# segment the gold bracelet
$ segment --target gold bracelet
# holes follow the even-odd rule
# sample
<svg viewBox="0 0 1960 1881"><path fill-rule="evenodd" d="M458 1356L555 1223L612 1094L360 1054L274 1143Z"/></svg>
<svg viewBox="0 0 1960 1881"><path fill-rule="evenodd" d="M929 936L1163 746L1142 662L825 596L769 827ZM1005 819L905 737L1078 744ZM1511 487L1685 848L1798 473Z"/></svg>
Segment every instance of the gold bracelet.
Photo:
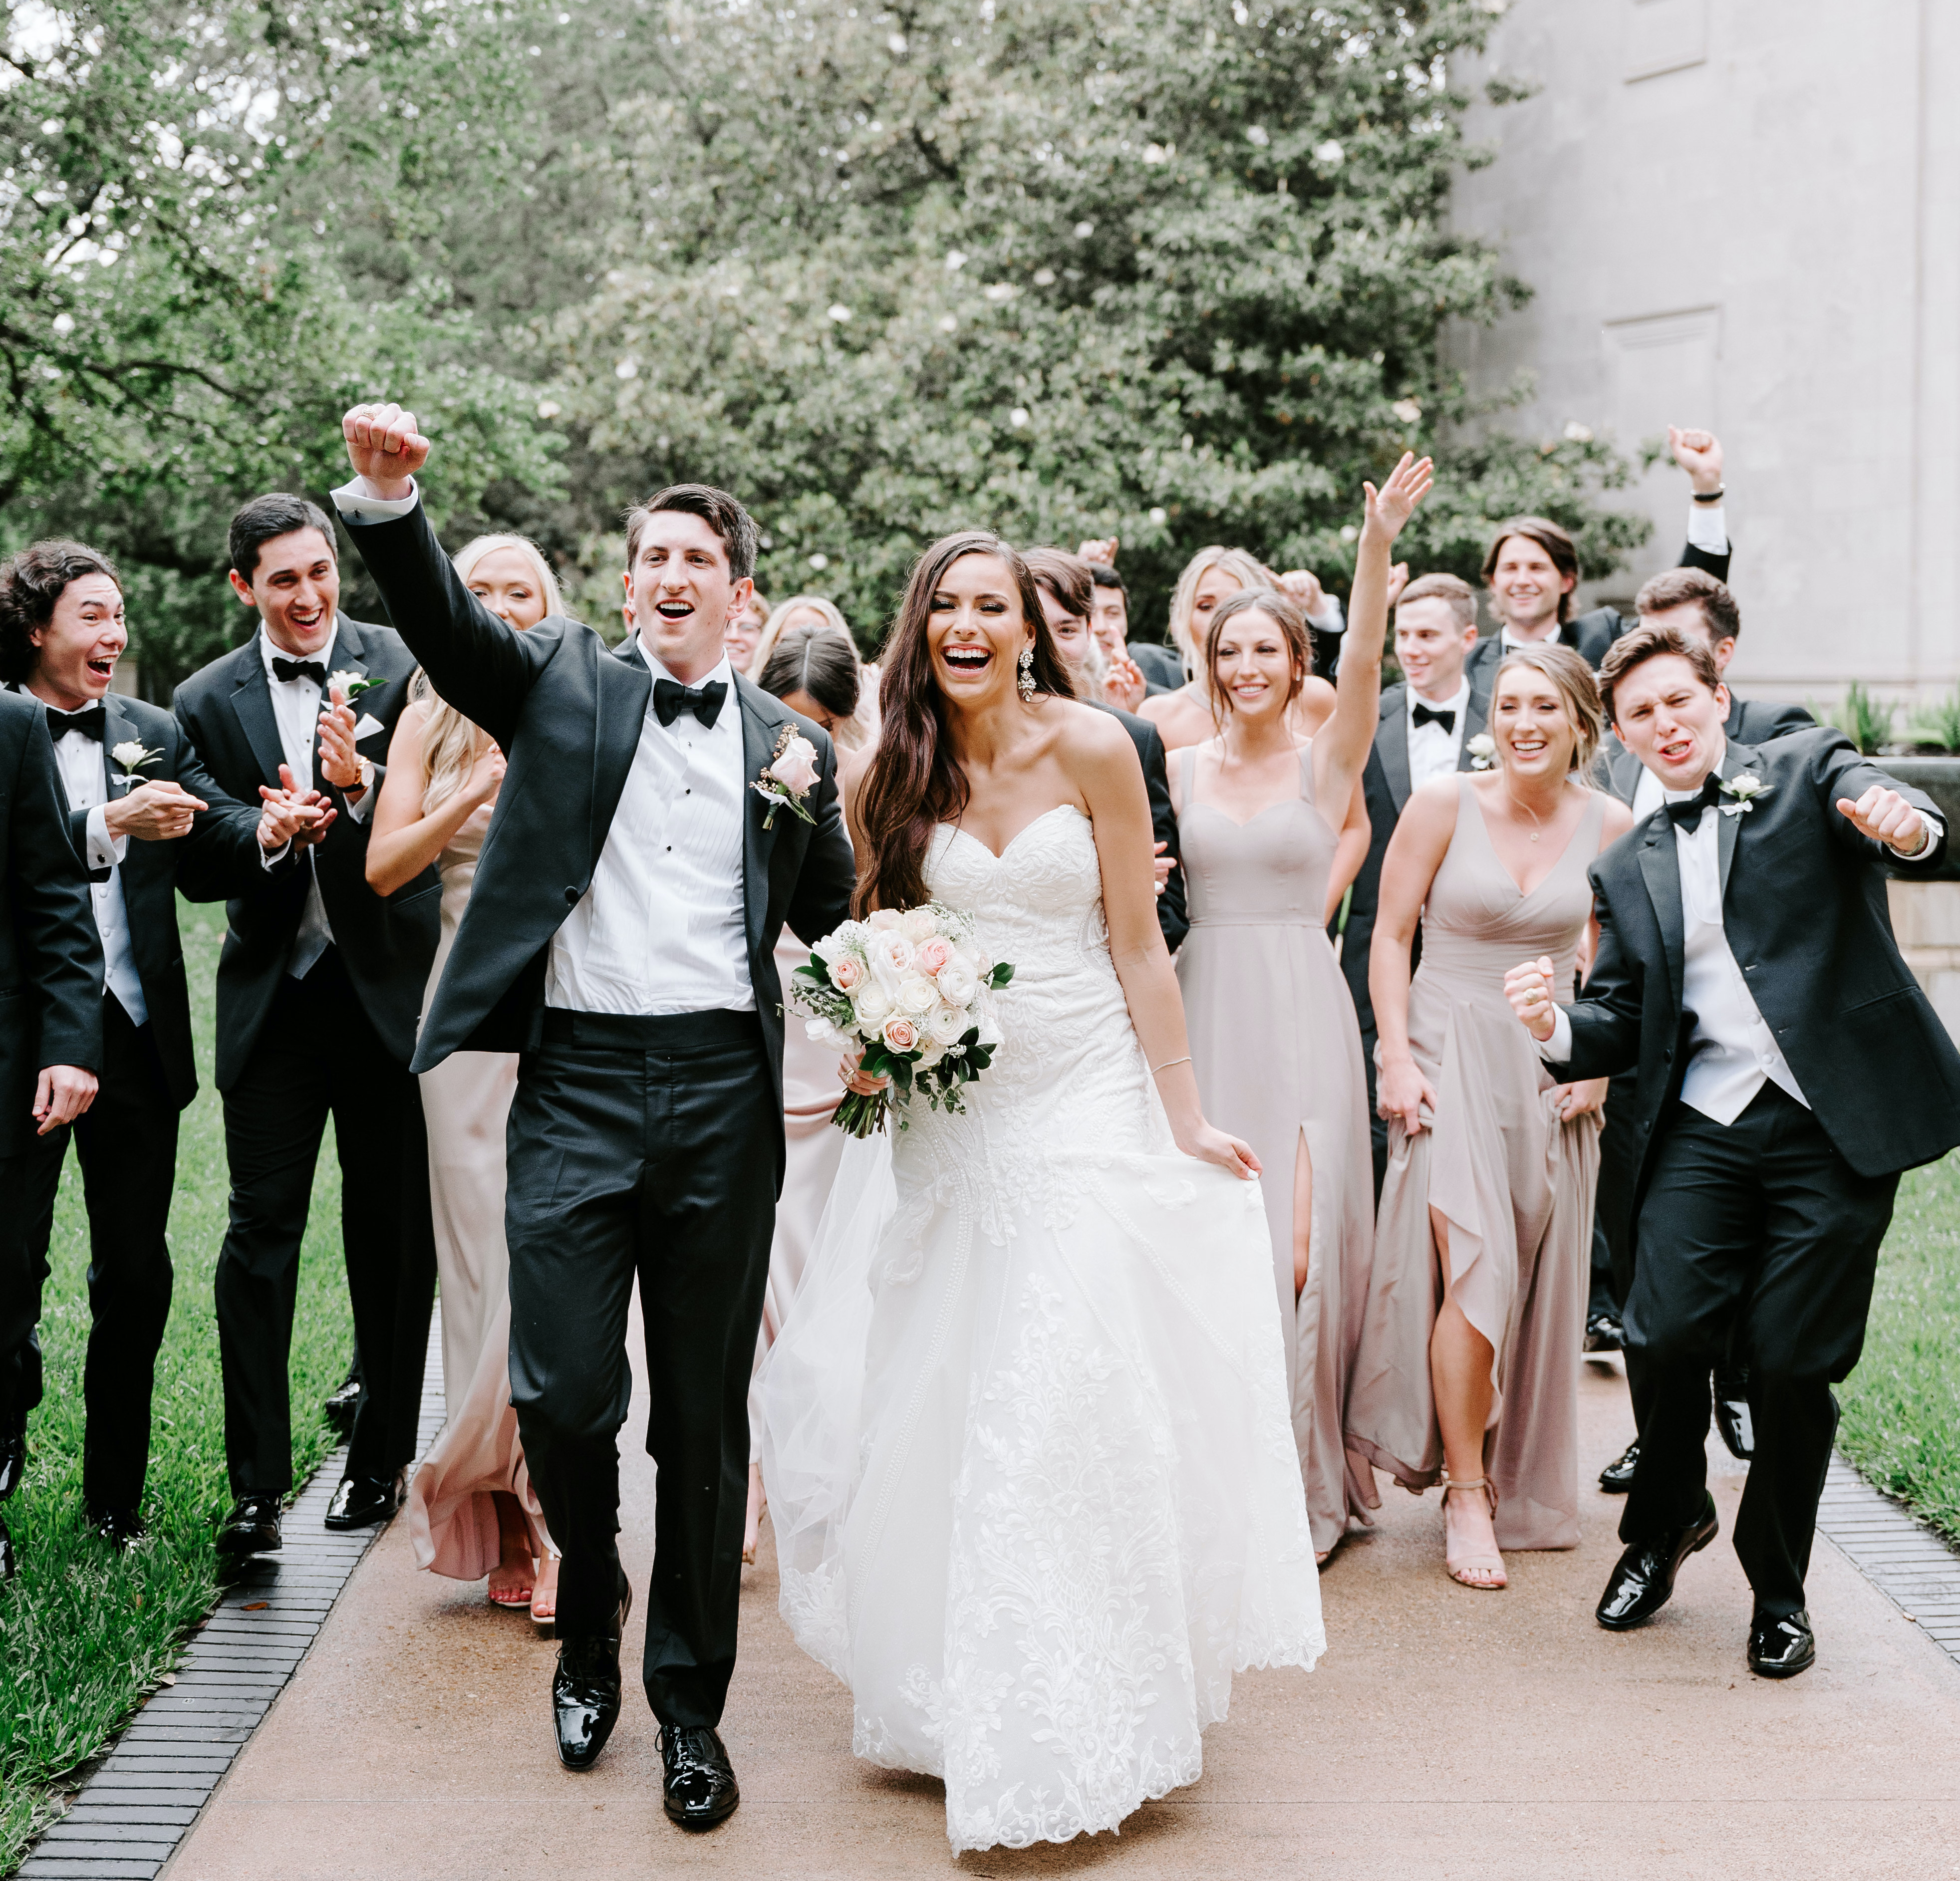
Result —
<svg viewBox="0 0 1960 1881"><path fill-rule="evenodd" d="M1173 1068L1179 1065L1193 1062L1192 1058L1188 1055L1183 1057L1173 1059L1150 1068L1150 1074L1154 1076L1165 1070Z"/></svg>

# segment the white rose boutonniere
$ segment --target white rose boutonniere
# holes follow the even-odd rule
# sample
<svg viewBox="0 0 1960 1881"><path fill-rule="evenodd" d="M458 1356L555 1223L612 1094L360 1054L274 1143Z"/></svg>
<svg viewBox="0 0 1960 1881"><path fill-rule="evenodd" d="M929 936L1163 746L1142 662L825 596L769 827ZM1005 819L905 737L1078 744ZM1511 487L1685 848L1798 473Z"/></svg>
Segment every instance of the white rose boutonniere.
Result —
<svg viewBox="0 0 1960 1881"><path fill-rule="evenodd" d="M141 775L144 767L157 761L163 755L161 751L148 749L136 740L119 743L111 749L111 758L123 767L123 781L126 788L132 789L150 780Z"/></svg>
<svg viewBox="0 0 1960 1881"><path fill-rule="evenodd" d="M1494 767L1497 758L1497 746L1494 737L1487 731L1476 734L1468 740L1467 747L1471 755L1471 769L1476 771L1486 771Z"/></svg>
<svg viewBox="0 0 1960 1881"><path fill-rule="evenodd" d="M349 703L366 690L376 687L381 683L352 669L336 670L328 676L326 692L330 699L336 691Z"/></svg>
<svg viewBox="0 0 1960 1881"><path fill-rule="evenodd" d="M1746 772L1720 782L1720 791L1732 800L1720 806L1723 815L1738 816L1752 811L1758 798L1771 793L1761 777Z"/></svg>
<svg viewBox="0 0 1960 1881"><path fill-rule="evenodd" d="M771 827L778 809L786 807L810 824L815 820L803 800L819 776L816 747L789 725L782 727L772 758L752 788L772 805L764 820L764 829Z"/></svg>

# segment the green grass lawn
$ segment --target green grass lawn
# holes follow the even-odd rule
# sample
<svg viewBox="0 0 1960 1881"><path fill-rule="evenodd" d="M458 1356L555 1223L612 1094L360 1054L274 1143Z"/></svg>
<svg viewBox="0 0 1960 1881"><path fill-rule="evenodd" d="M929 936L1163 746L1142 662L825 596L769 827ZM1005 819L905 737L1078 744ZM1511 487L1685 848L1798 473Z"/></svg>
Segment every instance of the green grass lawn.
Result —
<svg viewBox="0 0 1960 1881"><path fill-rule="evenodd" d="M1844 1411L1838 1438L1841 1450L1877 1486L1901 1499L1951 1541L1960 1542L1960 1151L1939 1163L1908 1174L1901 1183L1894 1222L1880 1259L1868 1335L1859 1367L1838 1392Z"/></svg>
<svg viewBox="0 0 1960 1881"><path fill-rule="evenodd" d="M14 1873L29 1838L52 1818L62 1778L97 1752L174 1661L186 1629L208 1611L216 1594L214 1523L228 1505L212 1275L226 1221L228 1192L221 1104L211 1083L212 1004L224 909L180 905L202 1090L183 1119L177 1187L169 1236L176 1276L172 1311L158 1370L151 1463L144 1512L154 1531L148 1543L118 1557L94 1539L82 1522L81 1375L89 1319L85 1284L88 1240L78 1167L72 1154L62 1175L40 1331L46 1367L46 1399L30 1421L28 1473L4 1511L21 1554L20 1577L0 1590L0 1876ZM317 1407L343 1374L352 1338L339 1237L340 1180L329 1135L320 1162L301 1268L291 1352L295 1480L302 1481L336 1444Z"/></svg>

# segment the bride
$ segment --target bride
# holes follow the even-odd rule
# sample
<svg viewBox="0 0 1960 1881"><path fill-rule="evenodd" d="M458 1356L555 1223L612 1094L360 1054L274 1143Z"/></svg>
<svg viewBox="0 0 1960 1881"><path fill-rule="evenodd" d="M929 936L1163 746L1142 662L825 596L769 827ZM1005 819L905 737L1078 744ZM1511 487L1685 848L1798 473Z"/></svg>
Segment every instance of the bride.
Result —
<svg viewBox="0 0 1960 1881"><path fill-rule="evenodd" d="M1134 744L1115 718L1074 701L1025 565L1005 543L977 531L936 543L913 570L883 667L882 743L853 806L860 912L940 901L968 914L986 951L1017 969L996 1005L1005 1041L956 1115L913 1108L891 1140L851 1145L803 1287L762 1377L763 1470L779 1552L784 1614L800 1644L852 1688L854 1752L876 1765L942 1776L954 1851L1055 1841L1116 1826L1145 1801L1198 1778L1203 1727L1224 1717L1236 1670L1313 1663L1324 1647L1316 1565L1290 1424L1267 1232L1252 1151L1201 1116L1179 995L1153 909L1151 818Z"/></svg>

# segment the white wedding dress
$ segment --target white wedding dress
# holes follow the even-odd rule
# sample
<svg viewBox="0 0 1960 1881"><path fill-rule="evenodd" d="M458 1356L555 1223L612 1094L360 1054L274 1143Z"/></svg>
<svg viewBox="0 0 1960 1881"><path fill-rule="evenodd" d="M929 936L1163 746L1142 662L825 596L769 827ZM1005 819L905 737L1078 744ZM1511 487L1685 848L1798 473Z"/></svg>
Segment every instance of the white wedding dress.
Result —
<svg viewBox="0 0 1960 1881"><path fill-rule="evenodd" d="M856 1753L877 1765L943 1777L953 1850L1026 1845L1114 1828L1141 1804L1199 1776L1202 1728L1225 1715L1235 1670L1312 1663L1324 1648L1316 1568L1290 1424L1266 1224L1258 1186L1178 1153L1149 1077L1109 952L1091 824L1065 805L1030 823L998 858L971 835L941 826L926 866L934 898L971 914L986 950L1017 970L996 1003L1005 1042L956 1116L913 1107L906 1130L851 1145L805 1278L764 1373L762 1466L781 1561L782 1611L800 1644L852 1688Z"/></svg>

